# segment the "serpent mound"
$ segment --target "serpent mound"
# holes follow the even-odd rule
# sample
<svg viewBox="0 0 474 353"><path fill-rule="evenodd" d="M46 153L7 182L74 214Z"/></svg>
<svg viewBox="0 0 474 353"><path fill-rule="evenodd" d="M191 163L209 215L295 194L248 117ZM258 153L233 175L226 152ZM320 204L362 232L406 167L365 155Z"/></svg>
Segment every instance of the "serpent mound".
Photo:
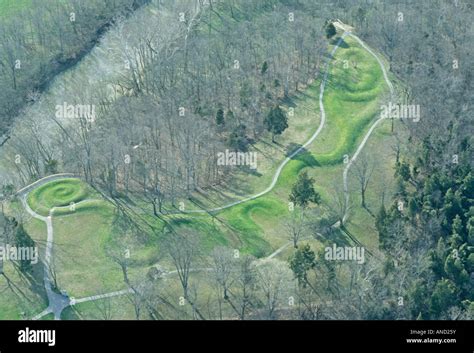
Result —
<svg viewBox="0 0 474 353"><path fill-rule="evenodd" d="M33 210L43 215L48 215L51 209L55 207L61 207L70 205L85 200L89 194L87 187L80 179L63 179L51 182L41 186L31 192L28 198L28 203Z"/></svg>

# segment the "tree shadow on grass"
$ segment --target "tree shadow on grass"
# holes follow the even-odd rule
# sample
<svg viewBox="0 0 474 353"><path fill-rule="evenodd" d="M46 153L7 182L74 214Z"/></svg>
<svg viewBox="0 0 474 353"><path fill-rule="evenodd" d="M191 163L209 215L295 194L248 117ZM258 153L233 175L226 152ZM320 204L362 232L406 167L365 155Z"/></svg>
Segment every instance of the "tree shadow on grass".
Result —
<svg viewBox="0 0 474 353"><path fill-rule="evenodd" d="M260 148L256 145L253 146L253 147L256 153L257 152L265 158L269 159L273 159L275 158L275 154L274 151L265 151L264 149ZM260 142L265 145L274 148L277 146L274 144L269 143L263 140ZM284 151L284 149L282 147L278 149L283 153Z"/></svg>
<svg viewBox="0 0 474 353"><path fill-rule="evenodd" d="M192 202L196 203L200 203L199 199L204 199L210 201L212 206L216 207L220 206L224 203L235 201L235 196L242 197L247 196L249 191L245 183L238 183L238 181L243 178L240 174L239 179L234 178L233 188L229 189L227 181L224 181L217 185L208 186L204 189L198 189L193 193L199 195L198 197L191 195L188 199ZM212 195L218 196L218 198L214 197ZM211 206L207 206L206 208L213 207ZM232 195L227 194L231 193Z"/></svg>
<svg viewBox="0 0 474 353"><path fill-rule="evenodd" d="M28 289L31 293L35 293L42 299L44 306L47 306L48 301L43 282L43 265L41 261L35 264L32 269L27 272L21 272L19 266L16 262L12 261L14 270L17 271L19 278L19 282L16 283L5 273L0 274L6 281L5 291L8 290L20 300L25 301L31 304L35 303L38 299L36 297L32 297L23 289ZM23 319L26 319L25 313L21 313Z"/></svg>
<svg viewBox="0 0 474 353"><path fill-rule="evenodd" d="M296 104L293 97L288 96L283 98L280 101L282 105L286 105L286 106L295 108L296 106Z"/></svg>
<svg viewBox="0 0 474 353"><path fill-rule="evenodd" d="M82 316L78 310L73 306L68 306L70 307L65 308L62 313L61 316L61 320L81 320L83 319Z"/></svg>
<svg viewBox="0 0 474 353"><path fill-rule="evenodd" d="M347 42L343 39L342 39L339 46L341 48L346 49L350 47ZM331 45L337 45L337 44L341 38L339 35L338 37L334 37L330 42Z"/></svg>
<svg viewBox="0 0 474 353"><path fill-rule="evenodd" d="M250 175L260 177L263 175L261 173L256 170L258 169L254 169L247 165L243 166L240 166L238 167L239 171L240 171L246 175Z"/></svg>
<svg viewBox="0 0 474 353"><path fill-rule="evenodd" d="M321 218L311 224L310 228L312 229L314 238L327 246L332 246L330 245L335 244L338 246L349 246L353 245L349 240L347 236L344 235L342 231L338 228L333 227L334 222L334 218L329 219L325 218Z"/></svg>
<svg viewBox="0 0 474 353"><path fill-rule="evenodd" d="M221 206L234 201L237 201L235 197L236 196L241 198L250 196L245 183L240 183L234 182L232 190L226 190L232 192L232 196L227 195L220 186L209 186L205 190L199 189L194 192L200 196L198 197L189 196L188 200L200 209L207 209ZM311 152L303 148L295 155L290 159L302 162L307 167L318 167L320 164ZM286 146L276 143L280 147L287 158L296 151L301 148L302 144L291 143ZM260 177L263 175L255 169L253 169L248 166L242 166L238 168L242 174L240 178L250 175ZM215 194L219 196L217 200L209 194ZM210 205L203 202L203 200L210 202Z"/></svg>
<svg viewBox="0 0 474 353"><path fill-rule="evenodd" d="M283 153L284 153L284 146L277 141L273 142L268 142L263 139L259 142L262 144L279 150ZM264 156L269 157L271 157L268 153L266 154L264 154ZM256 150L260 152L261 152L261 150L255 147Z"/></svg>
<svg viewBox="0 0 474 353"><path fill-rule="evenodd" d="M295 160L303 162L306 166L311 167L315 167L320 166L320 164L316 159L313 154L306 149L307 148L302 148L295 156L290 159ZM287 146L286 158L303 146L301 144L291 143Z"/></svg>
<svg viewBox="0 0 474 353"><path fill-rule="evenodd" d="M245 187L235 187L231 190L227 190L233 193L233 195L229 195L222 191L221 187L211 186L206 188L207 191L201 190L194 191L200 196L191 196L186 199L195 206L195 208L203 211L221 207L228 204L236 201L244 197L248 196L248 190L245 189ZM217 211L206 211L208 214L212 214Z"/></svg>
<svg viewBox="0 0 474 353"><path fill-rule="evenodd" d="M22 290L18 285L9 278L7 274L3 273L0 275L6 280L7 284L7 288L10 289L13 294L20 298L22 298L26 300L31 303L32 301Z"/></svg>
<svg viewBox="0 0 474 353"><path fill-rule="evenodd" d="M33 265L31 270L26 272L21 272L19 266L16 270L20 272L21 277L29 286L31 291L40 295L46 299L46 293L44 287L44 265L40 260L37 264Z"/></svg>
<svg viewBox="0 0 474 353"><path fill-rule="evenodd" d="M295 101L301 101L305 99L317 99L318 97L318 95L314 92L310 92L307 90L298 92L297 98L296 96L295 98ZM319 84L319 81L318 82ZM296 105L295 106L296 108Z"/></svg>

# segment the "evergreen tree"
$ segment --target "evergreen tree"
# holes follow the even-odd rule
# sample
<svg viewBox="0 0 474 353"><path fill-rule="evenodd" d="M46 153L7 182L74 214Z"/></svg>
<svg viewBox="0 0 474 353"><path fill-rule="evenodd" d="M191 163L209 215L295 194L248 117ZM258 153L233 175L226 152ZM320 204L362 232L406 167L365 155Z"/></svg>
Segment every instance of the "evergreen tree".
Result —
<svg viewBox="0 0 474 353"><path fill-rule="evenodd" d="M396 176L400 176L402 179L402 180L406 182L410 180L411 176L410 168L409 164L405 162L400 162L402 163L398 163L396 169Z"/></svg>
<svg viewBox="0 0 474 353"><path fill-rule="evenodd" d="M454 191L453 188L449 188L445 194L444 203L442 210L446 218L444 224L448 231L451 226L452 226L454 219L463 213L461 195L459 191Z"/></svg>
<svg viewBox="0 0 474 353"><path fill-rule="evenodd" d="M444 268L445 272L448 276L458 287L462 287L463 285L469 281L469 275L464 267L464 266L458 255L450 254L446 259Z"/></svg>
<svg viewBox="0 0 474 353"><path fill-rule="evenodd" d="M469 245L474 246L474 216L471 216L468 221L467 229L468 233L468 243Z"/></svg>
<svg viewBox="0 0 474 353"><path fill-rule="evenodd" d="M272 108L264 120L264 124L267 130L272 133L272 142L275 142L275 136L281 134L288 126L288 120L286 114L278 105Z"/></svg>
<svg viewBox="0 0 474 353"><path fill-rule="evenodd" d="M407 196L407 193L405 184L402 178L403 177L398 176L396 179L396 195L398 195L401 199L405 200Z"/></svg>
<svg viewBox="0 0 474 353"><path fill-rule="evenodd" d="M439 238L436 249L432 249L429 254L430 258L430 267L433 272L437 278L441 278L445 275L443 261L446 255L446 246L444 238Z"/></svg>
<svg viewBox="0 0 474 353"><path fill-rule="evenodd" d="M463 227L461 219L457 214L452 225L452 233L449 238L449 243L452 249L457 248L461 246L464 241L463 240Z"/></svg>
<svg viewBox="0 0 474 353"><path fill-rule="evenodd" d="M415 219L417 214L419 210L419 207L417 201L415 197L410 197L408 204L408 214L410 218Z"/></svg>
<svg viewBox="0 0 474 353"><path fill-rule="evenodd" d="M452 306L456 305L457 299L457 292L456 287L452 281L448 279L442 279L436 283L433 293L430 300L430 306L431 318L433 319L440 318L441 314L448 310Z"/></svg>
<svg viewBox="0 0 474 353"><path fill-rule="evenodd" d="M305 244L298 249L294 254L290 260L290 267L298 281L298 283L304 287L309 284L308 279L308 272L316 267L316 257L314 252L309 245L310 244Z"/></svg>
<svg viewBox="0 0 474 353"><path fill-rule="evenodd" d="M225 121L224 120L224 112L222 108L219 108L216 113L216 124L219 126L223 126Z"/></svg>
<svg viewBox="0 0 474 353"><path fill-rule="evenodd" d="M331 21L326 27L326 37L329 39L333 37L337 32L335 27L333 23Z"/></svg>
<svg viewBox="0 0 474 353"><path fill-rule="evenodd" d="M294 202L297 205L301 206L302 208L306 208L309 203L312 202L318 204L320 203L320 196L314 189L314 179L309 177L306 170L299 175L297 180L295 184L293 185L290 196L290 201Z"/></svg>
<svg viewBox="0 0 474 353"><path fill-rule="evenodd" d="M241 87L239 92L240 96L240 102L242 107L244 108L248 108L251 104L253 99L254 93L252 87L252 86L248 81L244 81L244 82Z"/></svg>

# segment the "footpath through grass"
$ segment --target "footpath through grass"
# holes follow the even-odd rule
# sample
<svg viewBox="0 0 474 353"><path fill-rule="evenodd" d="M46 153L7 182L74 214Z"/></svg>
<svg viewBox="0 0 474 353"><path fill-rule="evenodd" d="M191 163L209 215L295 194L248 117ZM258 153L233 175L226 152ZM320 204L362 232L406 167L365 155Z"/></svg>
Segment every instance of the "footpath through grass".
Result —
<svg viewBox="0 0 474 353"><path fill-rule="evenodd" d="M28 197L28 201L31 208L42 215L52 215L54 238L54 255L53 259L58 287L72 297L78 298L122 289L125 285L123 281L123 274L119 266L108 253L107 249L122 254L126 249L131 253L128 261L129 271L132 278L136 274L141 276L154 264L158 262L158 250L161 244L159 234L142 234L128 245L121 241L128 229L117 229L115 225L122 222L118 219L122 217L112 204L103 199L93 189L80 179L74 178L65 178L47 183L31 191ZM27 224L45 224L33 218ZM43 233L45 238L46 230L44 226ZM54 212L49 212L54 206ZM45 252L42 247L41 253Z"/></svg>
<svg viewBox="0 0 474 353"><path fill-rule="evenodd" d="M332 60L323 100L326 113L326 123L323 130L316 140L309 146L307 151L299 154L285 166L273 191L259 198L219 212L217 218L222 222L223 228L239 236L242 242L242 250L259 257L267 255L274 249L288 241L285 233L283 221L289 215L288 198L291 188L299 173L304 169L308 169L310 175L317 175L316 184L323 197L323 208L330 202L331 192L330 187L336 182L340 182L342 187L342 172L344 158L354 152L371 122L379 115L381 100L387 89L383 78L381 69L375 58L350 37L346 37ZM313 108L311 114L319 115L318 98L320 81L316 81L294 100L296 118L307 116L308 112L301 109ZM307 127L310 136L316 129L317 125ZM254 186L250 185L246 189L253 190ZM281 161L285 158L282 152ZM233 185L227 185L231 190ZM237 186L242 190L242 185Z"/></svg>
<svg viewBox="0 0 474 353"><path fill-rule="evenodd" d="M326 124L322 132L305 153L301 153L285 166L274 190L262 197L230 208L213 215L176 215L165 218L178 231L186 228L195 230L202 235L202 247L207 253L216 245L230 246L258 257L264 257L288 241L283 221L289 216L288 201L289 192L299 173L305 169L316 178L317 189L323 195L323 210L331 194L329 187L335 180L342 183L343 155L353 153L370 123L379 111L380 101L385 91L381 70L374 58L349 37L337 51L332 61L324 98L326 114ZM80 180L72 178L50 182L32 191L28 198L29 205L38 213L48 216L50 208L56 208L53 214L56 247L57 273L60 287L67 290L72 295L78 297L121 289L123 284L120 268L104 253L113 236L114 208L96 195L92 189ZM320 82L316 81L304 92L294 98L295 124L298 124L298 134L311 136L319 124L319 106L317 100ZM132 249L131 276L146 271L156 262L164 263L159 251L166 240L162 234L149 236L139 247ZM260 191L267 186L258 177L250 178L255 185L238 184L239 191L247 189ZM294 149L296 141L289 139L281 148L281 159L276 161L275 166L285 158L285 152ZM263 164L271 173L265 173L266 182L271 180L272 171L268 164ZM163 221L149 216L159 229ZM302 128L303 119L307 126ZM232 184L225 187L232 189ZM71 204L78 204L71 209Z"/></svg>
<svg viewBox="0 0 474 353"><path fill-rule="evenodd" d="M352 38L347 37L335 54L332 60L323 100L326 112L326 123L323 130L307 151L299 154L285 166L273 191L262 197L222 211L215 215L189 215L169 216L168 220L179 232L179 228L193 228L203 234L203 247L210 251L215 245L231 246L261 258L287 241L283 226L284 219L289 215L288 204L288 196L292 186L300 172L307 168L310 174L316 177L317 190L323 195L323 204L328 204L331 193L329 187L342 171L344 155L350 155L356 148L371 121L379 112L380 100L385 90L385 86L380 68L376 60ZM70 213L70 203L77 203L91 197L91 190L78 179L67 179L43 185L31 193L28 200L32 208L39 213L47 215L52 207L56 208L55 215L59 216ZM293 99L296 125L301 118L309 123L304 134L311 136L319 123L319 108L318 101L320 81L315 81L308 89ZM88 201L79 204L76 211L92 213L101 208L101 201ZM287 141L281 152L281 161L285 156L285 151L295 149L295 141ZM256 176L249 179L260 188L266 187ZM273 171L267 171L262 179L270 182ZM238 185L239 190L243 188L255 190L254 185ZM225 186L231 190L235 186L230 184ZM307 118L310 114L316 118ZM188 205L194 209L197 205Z"/></svg>

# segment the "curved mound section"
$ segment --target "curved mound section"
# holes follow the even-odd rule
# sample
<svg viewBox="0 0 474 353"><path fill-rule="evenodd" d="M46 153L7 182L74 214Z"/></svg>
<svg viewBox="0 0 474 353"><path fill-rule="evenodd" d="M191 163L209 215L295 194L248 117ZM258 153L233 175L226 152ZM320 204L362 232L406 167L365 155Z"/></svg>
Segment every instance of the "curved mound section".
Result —
<svg viewBox="0 0 474 353"><path fill-rule="evenodd" d="M37 188L30 193L28 197L28 203L33 210L42 215L48 215L51 209L57 207L61 207L73 205L86 199L89 197L90 193L87 185L78 179L71 178L69 179L63 179L47 183Z"/></svg>
<svg viewBox="0 0 474 353"><path fill-rule="evenodd" d="M325 129L316 143L311 149L319 165L333 165L341 163L345 154L350 155L356 148L358 140L363 134L366 128L380 113L380 105L387 90L382 71L377 61L372 55L359 45L357 41L350 37L344 39L346 45L339 47L334 56L331 66L323 100L327 119Z"/></svg>
<svg viewBox="0 0 474 353"><path fill-rule="evenodd" d="M365 52L362 48L353 46L348 49L339 51L339 56L336 63L333 67L331 79L332 86L337 93L338 97L341 101L358 102L364 102L377 98L380 92L380 84L384 84L382 74L375 59L371 57L369 53Z"/></svg>

